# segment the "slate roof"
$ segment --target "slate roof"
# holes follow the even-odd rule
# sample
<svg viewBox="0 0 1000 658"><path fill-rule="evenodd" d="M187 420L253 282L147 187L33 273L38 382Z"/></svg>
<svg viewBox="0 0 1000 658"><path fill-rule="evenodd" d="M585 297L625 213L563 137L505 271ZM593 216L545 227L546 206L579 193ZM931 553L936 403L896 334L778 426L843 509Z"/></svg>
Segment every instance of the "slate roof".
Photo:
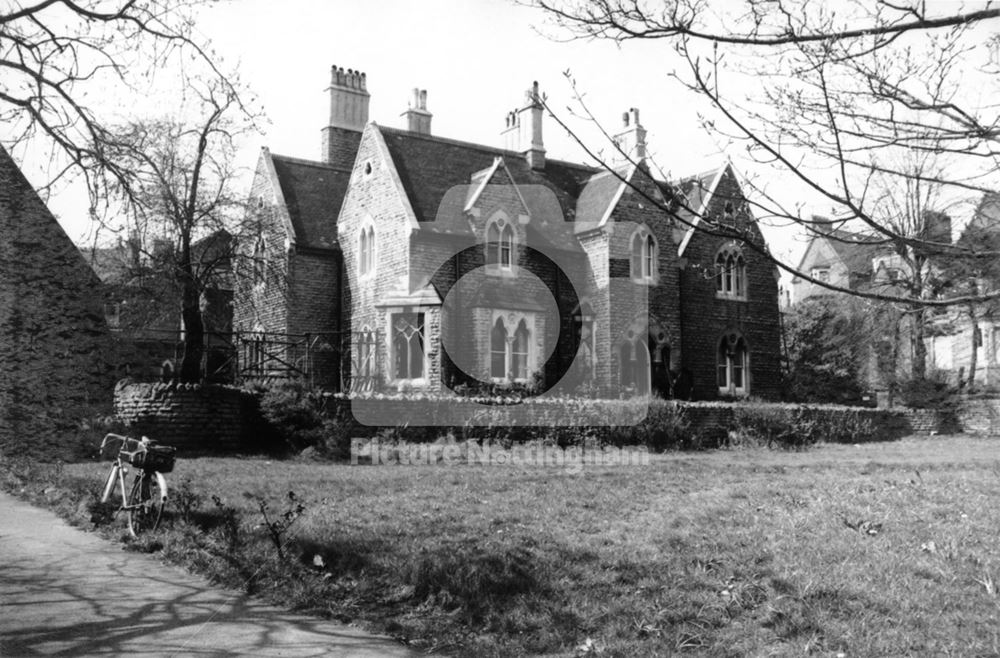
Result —
<svg viewBox="0 0 1000 658"><path fill-rule="evenodd" d="M829 226L818 225L813 228L818 236L825 238L844 265L851 274L858 274L868 276L873 273L873 261L874 257L885 251L886 247L882 242L870 236Z"/></svg>
<svg viewBox="0 0 1000 658"><path fill-rule="evenodd" d="M287 207L295 233L296 242L301 245L313 247L331 248L336 246L336 221L349 184L351 172L322 163L272 154L272 160Z"/></svg>
<svg viewBox="0 0 1000 658"><path fill-rule="evenodd" d="M712 184L719 171L718 166L714 169L690 176L671 183L662 184L661 188L666 198L671 199L670 209L681 219L685 226L689 226L696 219L697 213L701 211L702 205L710 190Z"/></svg>
<svg viewBox="0 0 1000 658"><path fill-rule="evenodd" d="M598 227L608 208L624 183L615 172L607 171L602 171L592 175L581 192L576 204L575 223L575 229L577 233ZM627 172L618 170L618 174L625 178Z"/></svg>
<svg viewBox="0 0 1000 658"><path fill-rule="evenodd" d="M520 154L496 148L410 132L398 129L379 126L395 166L418 221L430 223L420 228L442 232L464 232L469 230L461 225L446 224L429 224L439 219L438 211L443 201L454 202L447 194L452 187L472 185L471 174L490 168L497 157L502 157L515 183L520 189L533 216L544 221L554 221L555 208L545 202L542 190L530 190L531 186L540 186L549 190L558 202L560 211L565 220L573 221L576 214L576 200L584 184L597 170L593 167L547 159L544 171L534 171ZM456 214L449 212L441 215L440 220Z"/></svg>
<svg viewBox="0 0 1000 658"><path fill-rule="evenodd" d="M957 241L959 246L992 250L1000 239L1000 193L994 192L984 193L975 208L974 215L968 223Z"/></svg>
<svg viewBox="0 0 1000 658"><path fill-rule="evenodd" d="M580 250L574 234L596 227L616 198L623 183L612 173L597 167L548 159L543 170L533 170L521 154L497 148L373 124L372 128L380 133L422 231L471 237L472 233L467 216L462 211L486 173L500 157L524 200L533 220L528 226L529 236L562 249ZM327 248L336 246L336 222L350 179L350 172L322 163L272 154L272 160L298 242L304 245ZM657 182L667 199L673 199L672 208L680 217L692 221L717 173L716 169L671 183ZM690 211L680 206L675 195L677 189L683 193ZM504 176L502 167L493 176ZM629 171L624 169L617 172L625 177Z"/></svg>

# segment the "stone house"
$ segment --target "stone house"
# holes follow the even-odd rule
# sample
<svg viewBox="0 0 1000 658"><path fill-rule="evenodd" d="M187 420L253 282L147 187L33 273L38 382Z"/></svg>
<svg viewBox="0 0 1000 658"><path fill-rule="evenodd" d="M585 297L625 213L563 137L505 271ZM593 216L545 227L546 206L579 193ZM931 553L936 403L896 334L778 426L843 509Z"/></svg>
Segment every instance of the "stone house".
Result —
<svg viewBox="0 0 1000 658"><path fill-rule="evenodd" d="M842 224L820 217L814 216L810 240L797 267L798 272L807 273L814 279L852 290L860 289L872 282L876 259L888 258L890 254L884 245L874 244L869 236L843 229ZM835 294L831 290L800 277L793 277L791 282L792 300L799 302L813 296ZM899 276L895 267L893 271L889 276Z"/></svg>
<svg viewBox="0 0 1000 658"><path fill-rule="evenodd" d="M260 346L248 345L244 359L307 365L312 379L342 390L420 390L432 392L499 387L619 396L651 393L705 399L751 395L775 398L780 391L779 322L776 272L731 164L675 182L656 180L647 164L645 134L636 109L627 111L616 141L623 156L612 170L546 158L537 82L501 125L502 148L433 136L425 91L416 91L399 129L369 121L366 75L333 67L329 125L322 130L322 161L316 162L261 152L251 192L260 230L252 251L253 270L238 275L234 321L238 331L255 331L293 344L293 335L327 350L286 349L273 358L259 359ZM745 240L726 239L694 228L702 222L739 228Z"/></svg>
<svg viewBox="0 0 1000 658"><path fill-rule="evenodd" d="M173 242L158 238L146 249L135 239L119 240L116 244L82 249L85 258L102 282L104 315L116 343L120 361L131 377L154 381L177 371L183 352L184 329L181 317L181 288L171 273L176 259ZM192 243L192 262L196 277L204 286L201 300L206 350L205 375L208 380L225 381L231 380L233 275L232 266L235 239L228 231L219 228Z"/></svg>
<svg viewBox="0 0 1000 658"><path fill-rule="evenodd" d="M0 329L0 446L8 456L25 452L46 454L50 460L62 456L66 441L85 419L110 410L113 385L117 375L108 327L102 314L101 285L81 254L5 150L0 148Z"/></svg>
<svg viewBox="0 0 1000 658"><path fill-rule="evenodd" d="M906 295L898 286L909 277L908 264L886 244L875 244L871 236L842 229L842 223L813 217L817 224L798 267L798 272L808 272L813 277L853 290L862 290ZM1000 386L1000 315L995 304L986 303L971 309L976 321L974 325L969 307L929 310L924 339L928 368L956 384L966 382L973 363L972 353L975 345L976 354L975 365L977 383ZM1000 250L1000 194L986 194L979 200L971 220L954 243L975 250ZM941 296L969 292L955 287L957 278L974 278L980 294L994 290L1000 282L1000 271L987 257L978 261L985 263L978 274L951 265L942 258L934 258L930 265L931 274L938 282ZM904 316L895 334L897 376L907 378L913 358L912 327ZM830 298L842 295L797 276L792 282L795 304L810 298ZM951 219L943 213L930 213L926 229L928 239L946 244L951 243ZM873 355L864 366L863 377L874 390L886 387ZM880 301L865 302L868 308L878 308ZM873 341L880 339L873 333Z"/></svg>

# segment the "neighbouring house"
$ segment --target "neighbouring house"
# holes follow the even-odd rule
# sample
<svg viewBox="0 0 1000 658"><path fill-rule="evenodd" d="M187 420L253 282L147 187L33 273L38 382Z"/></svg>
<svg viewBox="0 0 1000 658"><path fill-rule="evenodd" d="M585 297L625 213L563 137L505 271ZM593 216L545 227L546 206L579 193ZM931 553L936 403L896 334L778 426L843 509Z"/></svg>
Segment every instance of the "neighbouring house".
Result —
<svg viewBox="0 0 1000 658"><path fill-rule="evenodd" d="M837 222L824 217L812 216L810 240L797 267L797 272L807 274L815 280L855 291L872 283L876 263L883 266L883 261L891 263L891 249L864 234L842 229L843 222ZM842 294L796 275L791 282L791 300L797 303L815 295ZM898 268L893 268L893 274L898 276Z"/></svg>
<svg viewBox="0 0 1000 658"><path fill-rule="evenodd" d="M184 327L181 317L181 289L170 271L175 261L174 246L170 240L156 239L146 248L134 236L110 246L82 248L84 256L103 284L103 306L105 318L115 340L120 361L132 377L146 380L173 377L179 367L183 352ZM234 239L228 231L220 229L192 243L192 259L197 279L206 283L201 300L206 346L204 370L207 380L228 381L233 379L232 313L233 285L232 262Z"/></svg>
<svg viewBox="0 0 1000 658"><path fill-rule="evenodd" d="M672 183L654 178L646 161L646 134L636 109L629 110L615 139L623 155L612 170L547 158L543 138L543 112L536 83L501 125L502 148L432 135L426 92L415 90L401 129L369 122L366 74L334 67L329 91L330 119L322 134L322 156L319 162L261 152L251 194L260 231L237 278L234 318L237 333L253 337L241 347L241 372L262 377L299 374L333 390L447 392L509 386L604 395L653 394L706 399L752 395L775 398L780 392L779 322L777 274L731 163ZM695 228L700 223L737 230L742 239L723 238Z"/></svg>
<svg viewBox="0 0 1000 658"><path fill-rule="evenodd" d="M909 266L889 245L866 234L842 229L843 223L815 217L811 239L799 264L798 271L851 290L907 295L900 287L910 276ZM995 302L928 310L924 338L928 368L955 384L965 384L974 366L976 383L1000 386L1000 310ZM981 258L968 259L970 263L957 265L941 255L930 259L930 274L936 281L939 296L990 292L1000 286L1000 270L997 259L987 253ZM974 215L954 244L984 252L1000 252L1000 194L985 194L977 205ZM904 314L895 333L895 363L898 376L907 376L913 357L912 331ZM792 283L794 304L812 298L830 299L844 295L796 276ZM949 215L929 212L926 230L927 239L945 244L952 244L952 224ZM865 367L864 378L873 390L886 387L885 373L880 373L873 356ZM866 301L866 309L888 307L888 302ZM889 328L883 327L882 343L891 338Z"/></svg>
<svg viewBox="0 0 1000 658"><path fill-rule="evenodd" d="M112 355L110 334L102 312L101 285L85 260L6 151L0 147L0 445L4 451L33 450L54 459L63 454L58 450L85 418L110 411L113 384L118 375Z"/></svg>

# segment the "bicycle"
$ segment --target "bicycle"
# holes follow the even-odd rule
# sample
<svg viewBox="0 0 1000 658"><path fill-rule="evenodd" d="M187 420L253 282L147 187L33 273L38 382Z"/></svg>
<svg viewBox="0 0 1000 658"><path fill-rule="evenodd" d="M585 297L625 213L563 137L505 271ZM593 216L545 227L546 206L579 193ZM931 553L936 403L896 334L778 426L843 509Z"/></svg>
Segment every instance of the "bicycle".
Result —
<svg viewBox="0 0 1000 658"><path fill-rule="evenodd" d="M176 448L160 445L144 436L141 440L110 433L103 438L100 455L104 456L109 443L119 441L119 446L101 496L101 503L107 502L118 484L122 501L119 511L127 512L129 532L136 538L143 532L155 530L159 524L167 498L168 490L164 474L173 471ZM137 469L130 492L125 488L129 465Z"/></svg>

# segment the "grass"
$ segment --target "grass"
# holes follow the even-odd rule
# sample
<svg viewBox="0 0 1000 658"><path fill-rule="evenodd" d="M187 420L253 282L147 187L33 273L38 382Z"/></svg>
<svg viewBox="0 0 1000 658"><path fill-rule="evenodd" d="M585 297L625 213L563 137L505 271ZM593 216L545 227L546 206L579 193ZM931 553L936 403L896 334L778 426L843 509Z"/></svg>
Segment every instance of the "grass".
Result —
<svg viewBox="0 0 1000 658"><path fill-rule="evenodd" d="M804 453L753 449L655 455L648 466L587 467L577 476L555 467L492 466L356 466L228 458L181 460L170 478L176 492L166 529L132 547L160 551L165 557L299 610L340 619L360 620L425 649L477 656L538 654L624 656L682 653L693 655L982 655L1000 653L1000 505L1000 443L989 439L946 437L852 446L822 445ZM89 525L105 466L81 462L50 471L50 483L14 468L6 484ZM275 515L286 509L289 490L304 500L305 511L284 533L286 560L278 560L257 506L265 499ZM106 532L124 535L121 519Z"/></svg>

